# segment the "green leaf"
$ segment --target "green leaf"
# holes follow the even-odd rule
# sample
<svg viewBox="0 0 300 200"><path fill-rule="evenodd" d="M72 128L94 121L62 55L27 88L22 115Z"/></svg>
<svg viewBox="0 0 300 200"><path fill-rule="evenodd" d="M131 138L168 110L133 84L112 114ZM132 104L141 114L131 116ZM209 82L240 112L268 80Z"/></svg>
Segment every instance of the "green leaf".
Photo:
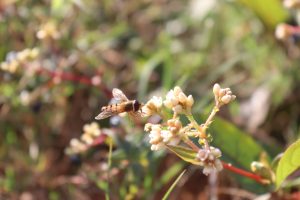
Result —
<svg viewBox="0 0 300 200"><path fill-rule="evenodd" d="M274 28L277 24L286 20L288 16L288 12L283 8L282 3L281 1L277 0L263 0L265 1L257 0L250 0L252 1L246 0L238 0L242 3L248 7L256 13L258 17L260 17L264 23L268 25L269 27Z"/></svg>
<svg viewBox="0 0 300 200"><path fill-rule="evenodd" d="M221 149L221 150L230 160L230 161L243 167L248 170L250 170L250 165L252 161L259 160L261 154L264 150L261 145L260 145L252 138L246 133L242 131L238 128L232 124L220 118L216 117L211 126L209 130L213 138L213 145ZM266 159L269 159L268 155Z"/></svg>
<svg viewBox="0 0 300 200"><path fill-rule="evenodd" d="M289 147L285 152L281 159L280 159L276 172L276 184L277 188L279 187L286 178L289 175L298 168L300 167L300 140L297 141L291 145Z"/></svg>
<svg viewBox="0 0 300 200"><path fill-rule="evenodd" d="M179 181L186 171L185 169L177 178L165 194L162 199L165 200L166 200L172 191L175 187L176 185Z"/></svg>
<svg viewBox="0 0 300 200"><path fill-rule="evenodd" d="M242 131L231 123L224 120L220 118L216 117L208 130L213 138L212 145L218 148L222 151L222 155L221 159L234 165L234 166L242 168L250 171L251 162L259 160L260 156L264 151L261 145L254 140L250 135ZM267 187L263 187L249 178L233 174L237 181L245 188L251 191L258 193L265 193L268 189ZM267 160L270 160L269 155L267 155Z"/></svg>
<svg viewBox="0 0 300 200"><path fill-rule="evenodd" d="M167 145L168 149L173 152L178 156L185 161L196 165L200 165L200 161L199 161L195 159L197 154L196 152L190 149L183 147L177 146Z"/></svg>

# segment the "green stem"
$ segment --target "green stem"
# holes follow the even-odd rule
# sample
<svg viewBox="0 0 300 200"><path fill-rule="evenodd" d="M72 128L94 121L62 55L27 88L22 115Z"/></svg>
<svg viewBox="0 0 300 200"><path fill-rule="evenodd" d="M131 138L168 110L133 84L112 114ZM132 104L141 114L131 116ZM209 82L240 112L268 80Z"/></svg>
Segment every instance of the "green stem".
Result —
<svg viewBox="0 0 300 200"><path fill-rule="evenodd" d="M186 115L189 120L194 127L199 132L199 136L202 140L203 139L205 145L204 145L206 149L209 149L209 144L206 138L206 134L204 130L203 132L203 129L197 122L194 118L192 114L190 113Z"/></svg>
<svg viewBox="0 0 300 200"><path fill-rule="evenodd" d="M110 191L109 193L110 190L109 188L110 176L110 170L112 161L111 157L112 159L112 154L113 142L111 138L108 138L109 146L108 160L108 164L107 177L108 185L107 190L105 194L105 199L108 200L110 199L109 195Z"/></svg>
<svg viewBox="0 0 300 200"><path fill-rule="evenodd" d="M216 105L213 109L206 121L202 127L204 133L206 134L206 131L207 129L211 123L216 114L219 110L219 107Z"/></svg>
<svg viewBox="0 0 300 200"><path fill-rule="evenodd" d="M189 120L195 129L197 129L198 132L201 133L203 132L202 128L197 122L194 118L192 114L188 114L186 115Z"/></svg>

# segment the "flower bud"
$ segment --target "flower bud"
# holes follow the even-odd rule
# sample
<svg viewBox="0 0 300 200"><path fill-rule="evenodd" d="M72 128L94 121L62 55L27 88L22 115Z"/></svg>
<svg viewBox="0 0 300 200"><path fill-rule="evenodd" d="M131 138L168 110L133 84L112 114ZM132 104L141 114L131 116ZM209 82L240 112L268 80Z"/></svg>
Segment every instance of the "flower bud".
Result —
<svg viewBox="0 0 300 200"><path fill-rule="evenodd" d="M230 95L226 95L222 97L221 100L222 103L227 104L231 101L231 96Z"/></svg>
<svg viewBox="0 0 300 200"><path fill-rule="evenodd" d="M180 87L178 86L177 85L174 89L174 95L176 96L180 95L178 94L182 92L182 91Z"/></svg>
<svg viewBox="0 0 300 200"><path fill-rule="evenodd" d="M180 103L184 104L187 100L187 99L186 95L182 92L180 92L178 97L180 98L178 98Z"/></svg>
<svg viewBox="0 0 300 200"><path fill-rule="evenodd" d="M187 102L186 103L188 107L190 107L194 104L194 100L192 95L189 95L187 99Z"/></svg>
<svg viewBox="0 0 300 200"><path fill-rule="evenodd" d="M226 90L224 89L220 89L219 92L218 97L222 97L226 94Z"/></svg>
<svg viewBox="0 0 300 200"><path fill-rule="evenodd" d="M217 83L215 84L214 84L213 88L213 92L215 96L218 96L221 89L220 85Z"/></svg>

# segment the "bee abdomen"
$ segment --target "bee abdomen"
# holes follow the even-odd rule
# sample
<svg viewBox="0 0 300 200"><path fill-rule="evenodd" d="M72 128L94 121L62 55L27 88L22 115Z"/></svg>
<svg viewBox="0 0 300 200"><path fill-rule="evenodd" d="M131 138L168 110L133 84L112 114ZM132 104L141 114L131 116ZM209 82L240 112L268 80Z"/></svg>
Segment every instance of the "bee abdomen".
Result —
<svg viewBox="0 0 300 200"><path fill-rule="evenodd" d="M112 104L107 106L102 107L101 111L105 111L116 112L118 111L118 105L116 104Z"/></svg>

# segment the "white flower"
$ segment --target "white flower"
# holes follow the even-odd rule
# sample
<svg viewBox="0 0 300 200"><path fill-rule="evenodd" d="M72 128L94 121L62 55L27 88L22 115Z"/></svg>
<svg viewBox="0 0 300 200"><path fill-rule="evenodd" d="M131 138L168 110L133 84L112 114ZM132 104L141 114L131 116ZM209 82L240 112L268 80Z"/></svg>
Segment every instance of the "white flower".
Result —
<svg viewBox="0 0 300 200"><path fill-rule="evenodd" d="M207 159L208 155L209 154L207 150L203 149L200 149L197 154L197 158L202 161L205 161Z"/></svg>
<svg viewBox="0 0 300 200"><path fill-rule="evenodd" d="M215 97L216 104L221 105L227 104L234 100L236 97L237 96L233 95L231 90L229 89L231 88L224 88L224 89L220 87L220 85L216 83L213 88L213 92Z"/></svg>
<svg viewBox="0 0 300 200"><path fill-rule="evenodd" d="M163 139L161 135L161 129L159 125L153 125L151 129L150 134L149 133L150 141L148 141L152 144L156 144L160 143Z"/></svg>
<svg viewBox="0 0 300 200"><path fill-rule="evenodd" d="M87 134L83 134L81 137L81 140L87 144L87 145L91 145L92 144L94 140L91 135Z"/></svg>
<svg viewBox="0 0 300 200"><path fill-rule="evenodd" d="M172 139L173 135L170 131L164 130L162 130L161 133L161 137L163 138L163 142L166 143L167 143Z"/></svg>
<svg viewBox="0 0 300 200"><path fill-rule="evenodd" d="M182 124L178 118L174 118L176 119L172 119L168 120L167 125L168 123L168 130L169 130L174 134L178 132L180 132L178 131L182 128Z"/></svg>
<svg viewBox="0 0 300 200"><path fill-rule="evenodd" d="M162 106L162 98L160 97L154 96L142 107L142 111L145 115L146 116L150 116L154 114L159 113L160 110Z"/></svg>
<svg viewBox="0 0 300 200"><path fill-rule="evenodd" d="M190 95L187 97L182 91L180 87L176 86L174 89L169 91L166 96L166 100L164 101L164 105L168 108L174 110L172 111L179 114L187 111L189 112L194 102L193 97Z"/></svg>
<svg viewBox="0 0 300 200"><path fill-rule="evenodd" d="M155 124L151 124L149 123L145 125L145 130L149 132L150 130L149 138L150 138L149 142L151 145L151 150L159 150L164 148L165 146L165 144L169 144L176 145L180 142L180 138L176 137L171 131L167 130L162 130L162 129L161 125Z"/></svg>
<svg viewBox="0 0 300 200"><path fill-rule="evenodd" d="M199 150L196 157L200 162L201 160L201 164L204 168L203 169L203 173L206 175L210 174L211 172L215 170L217 171L221 171L223 168L222 162L217 158L221 157L221 151L217 148L211 146L209 149L204 148Z"/></svg>
<svg viewBox="0 0 300 200"><path fill-rule="evenodd" d="M86 134L96 137L100 135L101 133L101 131L98 124L95 122L90 123L92 124L88 124L84 125L83 130L84 130L84 134Z"/></svg>

